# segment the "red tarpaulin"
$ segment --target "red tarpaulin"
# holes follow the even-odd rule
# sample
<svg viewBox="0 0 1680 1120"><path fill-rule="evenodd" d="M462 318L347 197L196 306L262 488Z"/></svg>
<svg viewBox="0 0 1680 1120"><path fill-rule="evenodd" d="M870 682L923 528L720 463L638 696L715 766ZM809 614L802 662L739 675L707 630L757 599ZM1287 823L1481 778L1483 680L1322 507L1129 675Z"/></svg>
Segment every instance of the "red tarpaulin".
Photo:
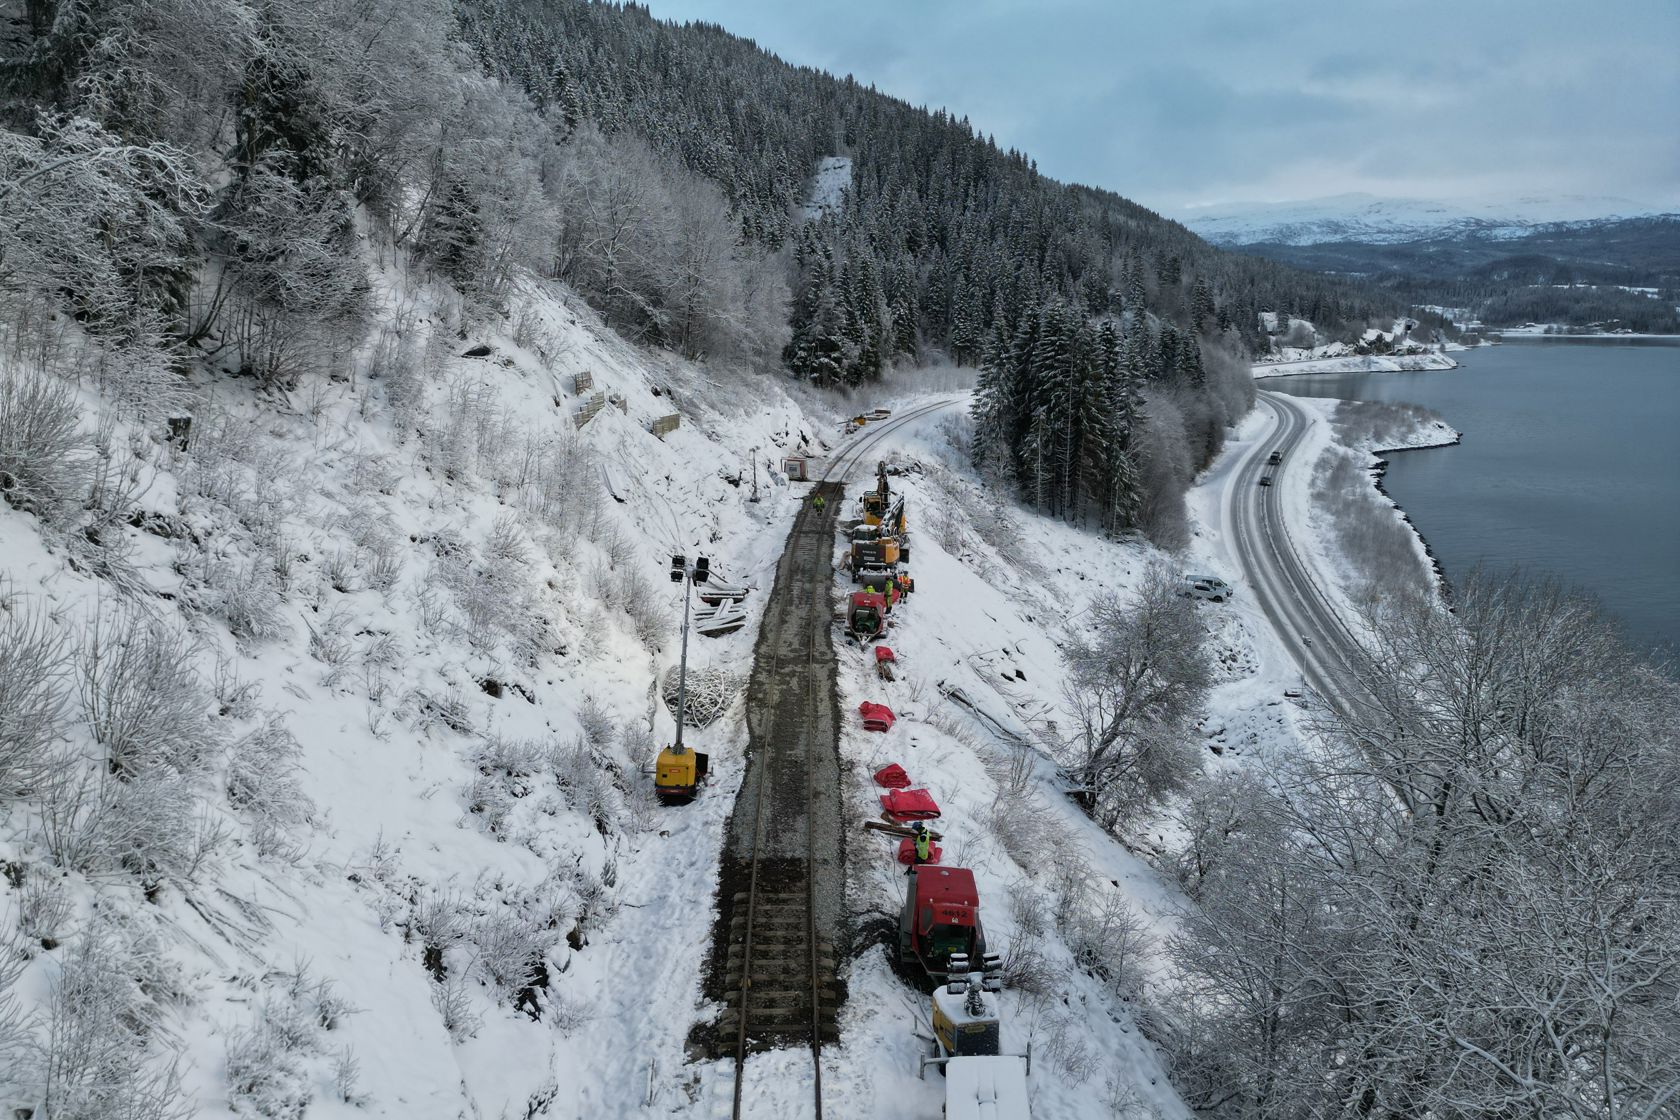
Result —
<svg viewBox="0 0 1680 1120"><path fill-rule="evenodd" d="M893 763L874 773L874 779L878 785L893 789L903 789L908 787L911 783L906 771L899 764Z"/></svg>
<svg viewBox="0 0 1680 1120"><path fill-rule="evenodd" d="M870 731L884 732L890 729L895 721L895 717L890 708L884 705L868 702L864 702L859 705L859 710L862 716L864 729Z"/></svg>
<svg viewBox="0 0 1680 1120"><path fill-rule="evenodd" d="M905 838L900 841L897 857L899 862L906 865L914 863L915 842L913 838ZM930 842L930 856L926 863L935 864L941 862L942 848L937 842Z"/></svg>
<svg viewBox="0 0 1680 1120"><path fill-rule="evenodd" d="M941 815L937 804L926 789L893 790L879 798L889 818L897 822L934 819Z"/></svg>
<svg viewBox="0 0 1680 1120"><path fill-rule="evenodd" d="M896 660L895 655L892 649L883 645L879 645L875 647L874 654L877 662L891 662Z"/></svg>

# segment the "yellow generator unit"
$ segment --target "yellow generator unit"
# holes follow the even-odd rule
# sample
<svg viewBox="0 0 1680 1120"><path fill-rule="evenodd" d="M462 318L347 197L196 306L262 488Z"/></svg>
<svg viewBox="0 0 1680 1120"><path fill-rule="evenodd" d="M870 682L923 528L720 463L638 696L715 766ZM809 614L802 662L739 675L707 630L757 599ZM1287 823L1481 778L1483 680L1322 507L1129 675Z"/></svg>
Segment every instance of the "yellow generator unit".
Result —
<svg viewBox="0 0 1680 1120"><path fill-rule="evenodd" d="M707 777L709 758L707 754L685 747L666 747L657 757L655 772L655 793L661 801L670 804L678 804L692 800Z"/></svg>

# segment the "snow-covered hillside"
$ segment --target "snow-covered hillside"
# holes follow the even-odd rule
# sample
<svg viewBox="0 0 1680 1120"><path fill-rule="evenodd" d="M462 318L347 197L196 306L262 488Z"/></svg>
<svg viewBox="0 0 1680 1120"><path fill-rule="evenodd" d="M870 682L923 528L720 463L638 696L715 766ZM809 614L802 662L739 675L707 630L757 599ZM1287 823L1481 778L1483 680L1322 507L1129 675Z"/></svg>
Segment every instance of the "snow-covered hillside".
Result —
<svg viewBox="0 0 1680 1120"><path fill-rule="evenodd" d="M400 270L379 274L380 326L334 379L267 396L245 381L197 375L189 430L138 420L95 390L6 365L0 412L15 421L25 393L43 422L64 424L60 486L105 472L91 514L39 497L0 508L0 596L7 739L42 752L44 772L7 771L13 806L0 833L0 917L11 946L0 980L0 1094L8 1110L81 1100L67 1115L104 1115L93 1104L147 1091L206 1115L539 1116L562 1090L590 1115L621 1115L630 1078L654 1059L680 1065L682 1030L646 1033L662 1000L686 1026L699 991L693 954L613 946L618 920L652 900L673 911L711 906L708 872L729 787L690 818L660 819L643 769L672 722L653 700L655 678L675 661L679 599L663 576L671 552L708 552L717 571L764 594L796 496L770 467L782 451L823 451L824 432L771 381L750 387L628 347L565 291L528 281L501 322L464 322L453 293ZM695 642L694 662L735 674L750 656L757 620L742 632ZM692 735L731 773L736 714ZM8 1008L25 1017L21 1050L7 1050ZM674 413L681 426L658 439L650 422ZM59 323L57 345L73 353L75 332Z"/></svg>
<svg viewBox="0 0 1680 1120"><path fill-rule="evenodd" d="M1261 244L1308 245L1342 241L1372 244L1390 244L1468 236L1494 240L1515 238L1553 224L1584 226L1668 212L1674 208L1612 197L1578 195L1490 200L1483 199L1433 200L1376 197L1368 194L1352 193L1315 199L1267 203L1236 203L1187 209L1180 218L1188 227L1214 245L1231 246Z"/></svg>
<svg viewBox="0 0 1680 1120"><path fill-rule="evenodd" d="M376 271L377 327L334 377L283 394L201 369L182 425L143 419L111 398L9 359L0 376L65 425L67 487L105 472L90 509L21 500L0 508L0 600L10 704L51 769L10 778L17 800L0 833L1 909L15 967L0 971L0 1028L7 1107L144 1092L203 1116L683 1116L704 1108L727 1071L688 1063L687 1031L705 1016L699 981L719 844L741 770L744 719L739 695L689 741L713 754L714 782L693 806L659 809L645 767L673 726L655 691L677 656L678 590L664 579L670 553L707 553L722 576L752 588L743 631L693 642L692 667L744 682L781 543L804 491L775 470L783 453L823 454L842 438L824 399L789 396L780 380L710 370L625 344L564 288L525 278L502 318L465 317L453 291L395 265ZM1041 1116L1186 1115L1136 1014L1165 970L1152 948L1173 924L1178 892L1068 801L1042 733L1062 702L1059 639L1099 588L1127 592L1156 555L1000 504L967 465L965 418L896 451L916 525L917 592L895 619L900 678L877 682L860 653L843 655L842 700L886 699L903 718L885 739L848 728L841 747L859 775L848 799L860 823L876 809L866 775L890 756L939 795L952 858L976 867L997 944L1017 948L1030 988L1006 994L1008 1044L1035 1047L1034 1097ZM922 1002L870 947L853 963L841 1045L824 1055L836 1110L859 1117L937 1116L940 1084L916 1081L909 1013ZM885 847L860 833L852 849L852 899L860 929L897 906L898 871ZM752 1068L760 1087L782 1084L774 1054ZM56 346L75 351L75 326L57 324Z"/></svg>

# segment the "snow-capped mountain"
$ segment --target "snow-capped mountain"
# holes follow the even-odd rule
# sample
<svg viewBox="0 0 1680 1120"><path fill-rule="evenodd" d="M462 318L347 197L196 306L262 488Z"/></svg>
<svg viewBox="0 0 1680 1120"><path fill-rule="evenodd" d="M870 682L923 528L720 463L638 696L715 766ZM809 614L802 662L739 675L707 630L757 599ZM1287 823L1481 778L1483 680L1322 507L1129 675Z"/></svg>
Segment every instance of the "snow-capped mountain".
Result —
<svg viewBox="0 0 1680 1120"><path fill-rule="evenodd" d="M1433 200L1385 198L1359 192L1322 198L1272 203L1238 203L1187 209L1180 217L1185 225L1211 243L1223 246L1264 244L1307 245L1335 242L1386 244L1468 237L1491 240L1516 239L1544 227L1593 225L1662 213L1673 209L1610 196L1568 195L1492 200Z"/></svg>

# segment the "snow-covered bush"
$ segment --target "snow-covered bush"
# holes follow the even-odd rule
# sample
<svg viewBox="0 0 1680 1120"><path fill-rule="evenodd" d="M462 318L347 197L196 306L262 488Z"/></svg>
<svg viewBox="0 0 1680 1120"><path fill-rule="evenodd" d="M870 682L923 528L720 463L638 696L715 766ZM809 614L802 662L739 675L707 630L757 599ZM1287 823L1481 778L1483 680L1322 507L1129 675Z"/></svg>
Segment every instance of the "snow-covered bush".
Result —
<svg viewBox="0 0 1680 1120"><path fill-rule="evenodd" d="M283 985L259 1003L253 1023L230 1032L226 1047L226 1068L230 1101L236 1112L258 1116L268 1120L292 1120L303 1116L312 1096L311 1060L327 1051L323 1034L333 1030L351 1010L334 991L330 982L313 980L303 967L287 975L269 976L263 980L284 979ZM347 1047L333 1058L332 1072L342 1100L352 1099L356 1061Z"/></svg>
<svg viewBox="0 0 1680 1120"><path fill-rule="evenodd" d="M475 1010L473 1004L473 986L460 976L451 974L432 986L431 997L433 1006L452 1039L458 1043L471 1038L476 1034L482 1022L482 1018Z"/></svg>
<svg viewBox="0 0 1680 1120"><path fill-rule="evenodd" d="M1392 503L1373 488L1361 453L1333 446L1326 448L1315 467L1313 498L1315 506L1330 517L1338 545L1362 581L1361 598L1372 601L1399 596L1426 596L1431 586L1430 572L1418 551L1416 537Z"/></svg>
<svg viewBox="0 0 1680 1120"><path fill-rule="evenodd" d="M163 991L157 971L165 963L158 946L131 943L128 929L100 919L70 949L53 984L47 1012L41 1113L46 1116L91 1120L175 1120L184 1110L178 1072L165 1058L159 998Z"/></svg>
<svg viewBox="0 0 1680 1120"><path fill-rule="evenodd" d="M1089 895L1099 889L1088 885L1105 881L1088 879L1086 897L1063 933L1077 965L1088 973L1104 980L1116 994L1128 999L1140 994L1144 963L1155 947L1145 921L1118 890L1103 891L1100 898L1092 899Z"/></svg>
<svg viewBox="0 0 1680 1120"><path fill-rule="evenodd" d="M168 769L149 771L125 780L115 777L104 762L90 763L69 753L54 757L55 779L44 789L39 811L38 838L59 867L89 874L123 871L133 875L149 894L166 882L191 883L214 860L226 837L214 819L201 813L196 798L183 777Z"/></svg>
<svg viewBox="0 0 1680 1120"><path fill-rule="evenodd" d="M276 1120L288 1120L302 1116L310 1100L298 1052L284 1044L285 1027L275 1023L276 1016L295 1014L289 1010L277 1011L271 1004L263 1004L254 1025L231 1031L226 1044L226 1073L230 1102L238 1112Z"/></svg>
<svg viewBox="0 0 1680 1120"><path fill-rule="evenodd" d="M40 868L24 867L24 883L18 894L17 931L45 948L52 948L65 937L74 913L74 904L61 876L51 874Z"/></svg>
<svg viewBox="0 0 1680 1120"><path fill-rule="evenodd" d="M253 842L261 855L276 855L289 850L289 833L311 817L315 808L295 777L301 752L298 742L277 716L271 715L262 726L232 744L226 782L229 802L250 814Z"/></svg>
<svg viewBox="0 0 1680 1120"><path fill-rule="evenodd" d="M134 875L149 895L165 882L187 883L196 882L223 845L227 835L219 822L200 812L198 800L182 779L173 774L158 772L105 786L106 795L93 822L105 862Z"/></svg>
<svg viewBox="0 0 1680 1120"><path fill-rule="evenodd" d="M598 562L589 572L589 589L593 597L608 608L621 611L630 618L635 636L645 645L655 646L670 629L669 614L654 585L642 572L627 563L611 566L609 562Z"/></svg>
<svg viewBox="0 0 1680 1120"><path fill-rule="evenodd" d="M193 664L194 645L184 631L159 618L150 618L133 609L97 618L90 624L80 652L82 710L89 730L105 751L111 773L123 780L164 769L187 778L205 772L224 743L222 733L212 720L213 701Z"/></svg>
<svg viewBox="0 0 1680 1120"><path fill-rule="evenodd" d="M0 933L0 1097L25 1092L25 1080L35 1072L32 1067L36 1056L31 1044L30 1021L12 989L29 956L11 937Z"/></svg>
<svg viewBox="0 0 1680 1120"><path fill-rule="evenodd" d="M1199 898L1203 883L1225 873L1235 846L1267 848L1272 838L1266 834L1270 821L1265 791L1259 780L1245 772L1212 774L1197 782L1175 806L1172 815L1186 841L1172 859L1170 869L1191 899Z"/></svg>
<svg viewBox="0 0 1680 1120"><path fill-rule="evenodd" d="M475 952L475 962L482 976L495 987L503 998L513 998L536 982L539 968L545 955L558 939L558 932L540 927L512 908L502 907L479 919L473 926L470 936Z"/></svg>
<svg viewBox="0 0 1680 1120"><path fill-rule="evenodd" d="M50 748L65 732L71 699L72 655L62 633L43 611L0 588L0 799L8 799L31 788L41 775Z"/></svg>
<svg viewBox="0 0 1680 1120"><path fill-rule="evenodd" d="M42 374L24 374L8 362L0 372L0 498L15 508L34 513L49 523L59 523L81 495L89 478L90 446L79 432L79 408L72 392L65 385Z"/></svg>
<svg viewBox="0 0 1680 1120"><path fill-rule="evenodd" d="M224 622L233 636L243 640L258 641L275 637L284 632L280 611L280 590L272 566L256 561L206 560L199 572L199 585L195 590L196 606Z"/></svg>

